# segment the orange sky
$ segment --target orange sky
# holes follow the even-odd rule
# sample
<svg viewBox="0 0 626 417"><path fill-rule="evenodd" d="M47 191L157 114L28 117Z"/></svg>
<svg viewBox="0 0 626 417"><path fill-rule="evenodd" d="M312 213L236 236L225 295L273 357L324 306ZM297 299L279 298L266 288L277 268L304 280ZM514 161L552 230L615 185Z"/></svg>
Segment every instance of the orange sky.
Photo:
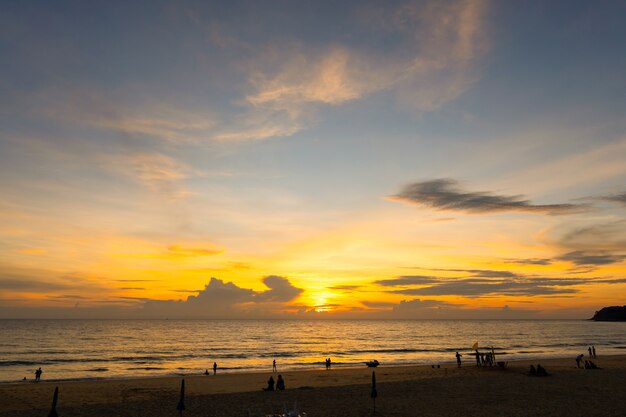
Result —
<svg viewBox="0 0 626 417"><path fill-rule="evenodd" d="M623 10L592 10L588 5L554 2L527 11L519 5L473 0L469 1L393 2L382 8L375 2L310 3L309 7L248 1L162 4L126 8L116 5L57 7L43 2L36 7L13 3L0 18L0 54L13 57L0 72L0 317L135 317L586 318L603 306L624 304L626 286L626 100L616 92L626 88Z"/></svg>

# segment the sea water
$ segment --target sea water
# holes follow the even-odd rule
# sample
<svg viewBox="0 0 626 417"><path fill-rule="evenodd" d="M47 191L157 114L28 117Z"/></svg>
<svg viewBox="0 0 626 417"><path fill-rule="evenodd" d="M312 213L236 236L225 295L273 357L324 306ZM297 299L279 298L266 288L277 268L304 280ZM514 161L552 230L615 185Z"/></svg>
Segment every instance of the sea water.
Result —
<svg viewBox="0 0 626 417"><path fill-rule="evenodd" d="M626 353L626 323L614 323L573 320L245 320L0 320L0 382L33 378L35 369L42 366L44 379L76 379L199 374L217 364L219 373L271 371L274 358L279 370L323 368L325 358L331 357L333 367L362 365L365 361L376 359L383 365L453 363L456 350L471 362L472 345L477 342L481 350L494 348L497 360L575 356L580 353L586 354L588 346L595 345L598 355Z"/></svg>

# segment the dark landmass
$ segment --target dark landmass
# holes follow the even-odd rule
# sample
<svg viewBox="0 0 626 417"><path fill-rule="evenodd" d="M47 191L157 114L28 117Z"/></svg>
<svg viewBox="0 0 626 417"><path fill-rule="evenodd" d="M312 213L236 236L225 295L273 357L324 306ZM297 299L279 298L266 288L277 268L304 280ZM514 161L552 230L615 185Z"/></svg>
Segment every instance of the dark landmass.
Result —
<svg viewBox="0 0 626 417"><path fill-rule="evenodd" d="M605 307L598 311L597 310L591 320L596 321L626 321L626 306L611 306L609 307Z"/></svg>

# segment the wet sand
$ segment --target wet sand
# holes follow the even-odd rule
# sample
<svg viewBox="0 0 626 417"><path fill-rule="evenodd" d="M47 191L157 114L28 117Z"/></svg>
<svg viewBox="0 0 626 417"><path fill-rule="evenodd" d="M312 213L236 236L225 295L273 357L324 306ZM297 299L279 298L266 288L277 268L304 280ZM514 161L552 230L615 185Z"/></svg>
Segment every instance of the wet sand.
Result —
<svg viewBox="0 0 626 417"><path fill-rule="evenodd" d="M377 388L376 415L383 416L626 416L626 356L599 357L594 362L603 369L595 370L576 369L574 358L509 362L507 369L477 368L467 356L462 369L449 364L434 369L430 366L407 366L387 367L383 364L376 369ZM296 400L299 408L311 417L372 416L373 403L370 397L372 368L364 367L281 372L288 388L281 392L265 392L261 391L272 372L185 377L186 392L184 416L262 416L283 411L285 405L291 409ZM178 416L176 409L180 391L180 377L50 382L25 382L0 384L0 417L46 416L50 408L54 387L59 386L59 401L57 409L60 417L149 416ZM532 377L528 375L529 364L540 362L552 376Z"/></svg>

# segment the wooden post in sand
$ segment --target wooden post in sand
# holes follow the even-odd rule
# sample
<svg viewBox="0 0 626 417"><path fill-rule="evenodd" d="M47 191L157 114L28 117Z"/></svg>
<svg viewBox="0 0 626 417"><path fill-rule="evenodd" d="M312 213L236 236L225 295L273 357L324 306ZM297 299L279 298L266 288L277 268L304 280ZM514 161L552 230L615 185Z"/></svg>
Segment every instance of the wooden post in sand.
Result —
<svg viewBox="0 0 626 417"><path fill-rule="evenodd" d="M375 407L376 396L377 398L376 382L375 371L373 371L372 374L372 386L371 397L373 400L373 414L377 413L376 412Z"/></svg>
<svg viewBox="0 0 626 417"><path fill-rule="evenodd" d="M182 379L181 386L180 397L179 401L177 405L177 409L179 412L181 417L183 415L183 411L185 410L184 398L185 390L185 383L184 379Z"/></svg>
<svg viewBox="0 0 626 417"><path fill-rule="evenodd" d="M56 409L57 402L58 398L58 385L55 389L53 396L53 400L50 412L48 416L49 417L58 417L58 415Z"/></svg>

